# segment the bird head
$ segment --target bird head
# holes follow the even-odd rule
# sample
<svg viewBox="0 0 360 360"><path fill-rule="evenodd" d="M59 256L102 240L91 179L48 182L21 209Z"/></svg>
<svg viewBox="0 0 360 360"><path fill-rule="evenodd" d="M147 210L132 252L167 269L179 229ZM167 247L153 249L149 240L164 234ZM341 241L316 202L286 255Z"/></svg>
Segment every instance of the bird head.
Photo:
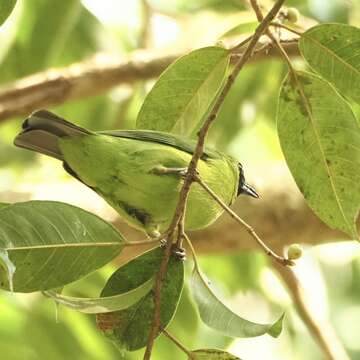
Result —
<svg viewBox="0 0 360 360"><path fill-rule="evenodd" d="M239 163L238 167L239 169L239 179L238 190L237 195L243 194L254 197L255 198L259 198L259 196L254 187L253 187L245 182L245 178L243 168L241 164Z"/></svg>

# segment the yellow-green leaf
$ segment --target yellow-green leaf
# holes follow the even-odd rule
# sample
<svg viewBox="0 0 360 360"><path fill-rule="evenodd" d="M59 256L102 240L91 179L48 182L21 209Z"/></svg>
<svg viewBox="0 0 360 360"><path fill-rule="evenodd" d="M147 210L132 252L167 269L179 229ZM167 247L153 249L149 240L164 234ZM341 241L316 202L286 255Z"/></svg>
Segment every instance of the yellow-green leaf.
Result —
<svg viewBox="0 0 360 360"><path fill-rule="evenodd" d="M0 26L2 25L11 13L16 4L16 0L1 0L0 3Z"/></svg>
<svg viewBox="0 0 360 360"><path fill-rule="evenodd" d="M282 328L283 315L273 324L260 324L249 321L241 317L228 308L213 292L209 286L210 282L201 274L199 270L195 267L192 273L191 284L192 292L199 311L200 316L203 322L210 327L220 332L225 335L232 337L254 337L266 334L276 337L280 335Z"/></svg>
<svg viewBox="0 0 360 360"><path fill-rule="evenodd" d="M60 287L74 281L103 266L120 253L124 245L125 241L119 232L110 224L95 215L73 206L55 201L30 201L6 206L0 210L0 287L20 292L28 292L44 290Z"/></svg>
<svg viewBox="0 0 360 360"><path fill-rule="evenodd" d="M151 291L135 304L124 310L96 315L98 328L120 348L129 351L133 351L146 346L153 317L154 307L154 291ZM158 272L164 253L164 248L155 248L135 258L117 270L110 278L102 291L101 296L111 296L125 293L134 288L155 277ZM184 263L175 256L171 256L168 266L168 270L163 285L161 295L161 309L160 316L162 325L165 329L173 317L177 307L183 286L184 278Z"/></svg>
<svg viewBox="0 0 360 360"><path fill-rule="evenodd" d="M189 360L237 360L241 360L241 359L225 351L216 349L201 349L197 350L191 351L191 357L189 357Z"/></svg>
<svg viewBox="0 0 360 360"><path fill-rule="evenodd" d="M57 303L80 312L90 314L96 314L112 312L126 309L138 302L142 298L147 295L154 285L154 279L152 278L137 287L126 292L111 296L96 298L81 298L62 295L55 291L50 290L43 292L45 296L52 298Z"/></svg>
<svg viewBox="0 0 360 360"><path fill-rule="evenodd" d="M360 205L360 126L349 105L328 82L312 74L301 72L297 73L298 83L289 76L285 79L281 89L278 110L277 122L278 132L282 149L291 172L299 188L312 210L330 227L341 230L353 238L358 240L358 235L355 221L357 217Z"/></svg>
<svg viewBox="0 0 360 360"><path fill-rule="evenodd" d="M341 93L360 103L360 30L359 28L343 24L321 24L310 29L302 34L299 44L300 51L311 67L333 84L341 91Z"/></svg>
<svg viewBox="0 0 360 360"><path fill-rule="evenodd" d="M137 128L169 132L185 135L191 135L193 131L199 127L204 116L223 83L229 62L229 54L228 50L218 47L207 47L193 51L177 60L164 71L147 96L142 106L137 119Z"/></svg>

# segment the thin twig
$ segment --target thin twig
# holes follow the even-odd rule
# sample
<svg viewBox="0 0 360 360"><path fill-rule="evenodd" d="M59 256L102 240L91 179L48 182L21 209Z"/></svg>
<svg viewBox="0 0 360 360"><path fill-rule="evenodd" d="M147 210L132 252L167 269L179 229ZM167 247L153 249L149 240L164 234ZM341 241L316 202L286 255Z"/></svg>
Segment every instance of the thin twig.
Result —
<svg viewBox="0 0 360 360"><path fill-rule="evenodd" d="M312 334L318 342L324 352L327 356L329 360L348 360L347 354L337 336L330 325L324 326L320 322L315 316L306 299L310 295L306 295L304 290L298 278L293 270L277 267L278 272L282 275L292 292L293 297L299 312L304 322L308 327ZM300 96L304 101L306 107L308 108L308 104L296 72L288 56L277 38L276 38L268 28L267 34L279 50L289 68L290 73L293 78ZM256 14L259 22L263 16L256 0L250 0L252 6ZM325 327L327 331L323 331Z"/></svg>
<svg viewBox="0 0 360 360"><path fill-rule="evenodd" d="M193 357L191 353L182 343L166 330L164 329L163 328L162 332L165 336L169 338L177 347L185 353L186 353L189 358L190 359L194 358Z"/></svg>
<svg viewBox="0 0 360 360"><path fill-rule="evenodd" d="M281 28L286 29L286 30L295 34L299 36L302 36L302 33L284 24L277 22L273 22L269 25L274 27Z"/></svg>
<svg viewBox="0 0 360 360"><path fill-rule="evenodd" d="M274 260L283 265L296 265L293 261L278 255L264 243L261 239L257 234L254 229L235 213L232 209L228 207L216 193L198 176L196 176L196 180L209 194L229 215L246 229L246 230L255 240L263 249L267 255L273 258Z"/></svg>
<svg viewBox="0 0 360 360"><path fill-rule="evenodd" d="M230 50L231 53L238 53L240 49L244 47L246 44L250 42L253 36L254 35L252 35L248 37L238 44L232 48Z"/></svg>
<svg viewBox="0 0 360 360"><path fill-rule="evenodd" d="M151 27L151 20L153 11L149 4L147 0L142 0L141 2L142 14L142 20L141 27L139 35L138 46L140 48L147 48L149 44L150 35Z"/></svg>
<svg viewBox="0 0 360 360"><path fill-rule="evenodd" d="M162 240L160 239L150 239L152 240L148 240L132 241L128 241L124 243L124 246L133 246L146 245L150 245L159 244L159 240Z"/></svg>
<svg viewBox="0 0 360 360"><path fill-rule="evenodd" d="M267 36L271 39L271 41L275 44L281 55L287 64L292 77L293 77L299 88L299 92L301 92L301 87L296 72L293 67L289 57L277 38L275 37L269 28L266 31ZM264 17L263 16L262 12L257 2L257 0L250 0L251 5L253 8L256 14L258 21L262 21Z"/></svg>
<svg viewBox="0 0 360 360"><path fill-rule="evenodd" d="M147 345L144 356L144 360L150 360L154 341L158 333L161 326L160 320L161 300L161 296L162 286L167 272L168 264L170 259L173 239L172 234L167 238L167 242L165 248L164 253L156 279L154 293L154 314L152 323L149 334Z"/></svg>
<svg viewBox="0 0 360 360"><path fill-rule="evenodd" d="M156 336L159 331L160 323L161 293L162 286L171 253L172 243L173 236L184 215L186 204L191 186L193 182L196 172L197 164L203 153L206 136L212 124L217 117L219 110L234 82L237 76L246 63L252 56L256 45L258 41L278 12L283 4L285 0L278 0L262 22L258 26L249 44L241 57L235 65L216 101L209 115L198 133L198 141L193 155L188 167L187 173L181 190L179 196L179 200L171 223L167 232L170 236L166 245L165 251L157 277L154 296L154 300L155 306L153 320L148 339L146 350L144 356L144 360L150 360L151 355L154 342Z"/></svg>
<svg viewBox="0 0 360 360"><path fill-rule="evenodd" d="M185 234L184 232L183 237L186 241L191 251L193 259L194 265L194 269L198 272L200 273L200 267L197 258L196 252L194 247L192 243L186 233Z"/></svg>
<svg viewBox="0 0 360 360"><path fill-rule="evenodd" d="M279 41L273 34L269 28L265 31L270 40L274 43L287 64L290 72L297 82L297 75L287 54L281 45ZM253 8L256 14L258 21L262 21L263 19L263 15L259 5L258 4L257 0L250 0L251 5Z"/></svg>

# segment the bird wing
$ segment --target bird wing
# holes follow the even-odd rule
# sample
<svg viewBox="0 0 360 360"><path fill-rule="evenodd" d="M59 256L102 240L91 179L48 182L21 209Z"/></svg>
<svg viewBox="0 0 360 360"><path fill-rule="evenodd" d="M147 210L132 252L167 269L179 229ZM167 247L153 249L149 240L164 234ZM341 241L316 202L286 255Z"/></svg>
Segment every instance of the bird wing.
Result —
<svg viewBox="0 0 360 360"><path fill-rule="evenodd" d="M112 136L133 139L163 144L168 145L190 154L193 154L195 150L197 142L193 140L184 138L171 134L162 132L146 130L111 130L107 131L100 131L96 133ZM210 158L217 159L221 157L220 153L216 150L208 147L203 151L202 159Z"/></svg>

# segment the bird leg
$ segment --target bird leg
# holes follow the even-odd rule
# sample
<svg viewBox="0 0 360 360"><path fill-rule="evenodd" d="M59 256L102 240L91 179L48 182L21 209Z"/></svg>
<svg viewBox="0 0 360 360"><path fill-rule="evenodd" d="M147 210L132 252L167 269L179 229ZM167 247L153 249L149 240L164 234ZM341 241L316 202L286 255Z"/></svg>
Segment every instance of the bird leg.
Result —
<svg viewBox="0 0 360 360"><path fill-rule="evenodd" d="M174 243L172 250L173 255L174 255L179 259L177 260L185 261L186 259L186 253L184 248L180 247L179 247L175 244Z"/></svg>
<svg viewBox="0 0 360 360"><path fill-rule="evenodd" d="M176 256L177 259L181 261L185 261L186 259L186 253L184 248L182 248L182 241L181 243L175 242L177 243L173 243L172 248L172 252L174 256ZM166 232L159 237L160 247L163 248L164 248L169 240L168 233Z"/></svg>

